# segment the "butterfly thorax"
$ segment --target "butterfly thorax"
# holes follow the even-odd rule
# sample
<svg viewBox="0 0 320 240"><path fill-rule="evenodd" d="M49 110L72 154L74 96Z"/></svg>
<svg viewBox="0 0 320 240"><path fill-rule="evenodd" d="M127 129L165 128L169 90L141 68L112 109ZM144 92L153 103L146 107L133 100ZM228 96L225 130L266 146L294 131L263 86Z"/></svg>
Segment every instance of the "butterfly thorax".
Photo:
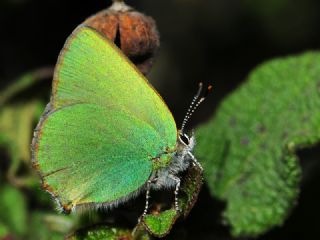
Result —
<svg viewBox="0 0 320 240"><path fill-rule="evenodd" d="M157 189L163 187L167 188L175 186L175 183L172 178L179 175L181 172L185 171L189 167L192 160L189 154L193 149L195 144L195 140L194 136L189 137L185 134L179 134L179 137L177 141L176 149L171 152L167 152L163 154L157 159L159 168L155 169L155 170L151 178L154 182L153 187Z"/></svg>

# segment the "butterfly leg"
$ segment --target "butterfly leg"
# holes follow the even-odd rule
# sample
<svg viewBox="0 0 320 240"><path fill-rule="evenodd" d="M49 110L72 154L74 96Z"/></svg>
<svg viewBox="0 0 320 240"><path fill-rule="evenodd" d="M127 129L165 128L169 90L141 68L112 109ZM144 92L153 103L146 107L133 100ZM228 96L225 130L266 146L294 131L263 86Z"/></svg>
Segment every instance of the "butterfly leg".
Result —
<svg viewBox="0 0 320 240"><path fill-rule="evenodd" d="M149 204L150 194L152 184L154 184L157 180L159 178L155 177L151 179L150 178L147 182L146 189L146 202L144 211L142 215L143 218L147 213L149 208Z"/></svg>
<svg viewBox="0 0 320 240"><path fill-rule="evenodd" d="M201 171L202 173L203 171L203 169L201 165L197 160L194 155L190 152L188 152L188 154L192 161L193 165L198 167Z"/></svg>
<svg viewBox="0 0 320 240"><path fill-rule="evenodd" d="M181 181L178 177L173 175L169 175L170 178L174 181L175 181L176 185L174 193L175 195L175 207L176 211L180 212L178 211L180 211L178 199L178 195L180 188Z"/></svg>
<svg viewBox="0 0 320 240"><path fill-rule="evenodd" d="M149 207L150 191L152 182L153 181L149 179L147 182L146 198L145 208L142 216L143 217L146 215L149 208Z"/></svg>

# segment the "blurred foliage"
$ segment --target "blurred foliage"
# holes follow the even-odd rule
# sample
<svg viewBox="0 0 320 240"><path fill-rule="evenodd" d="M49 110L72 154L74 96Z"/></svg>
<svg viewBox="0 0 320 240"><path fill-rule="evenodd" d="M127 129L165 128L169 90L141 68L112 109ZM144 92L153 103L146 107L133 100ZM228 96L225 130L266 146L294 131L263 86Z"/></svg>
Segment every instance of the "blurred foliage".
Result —
<svg viewBox="0 0 320 240"><path fill-rule="evenodd" d="M243 4L245 5L247 9L254 11L258 15L263 16L268 15L272 15L280 11L280 10L285 8L291 2L288 0L269 0L268 2L264 1L246 0L242 0Z"/></svg>
<svg viewBox="0 0 320 240"><path fill-rule="evenodd" d="M131 230L126 229L116 228L107 227L103 226L104 227L97 227L90 229L86 229L80 230L71 235L66 238L68 240L106 240L104 239L113 240L123 240L121 239L127 240L131 240L132 238L131 234ZM146 238L144 239L140 239L143 240L147 240L150 238Z"/></svg>
<svg viewBox="0 0 320 240"><path fill-rule="evenodd" d="M28 234L25 239L58 240L63 239L65 235L73 229L74 223L74 219L67 216L59 215L52 212L33 211L30 217L30 222Z"/></svg>
<svg viewBox="0 0 320 240"><path fill-rule="evenodd" d="M9 234L9 230L4 224L0 222L0 239L2 239L8 236Z"/></svg>
<svg viewBox="0 0 320 240"><path fill-rule="evenodd" d="M232 94L222 103L215 116L209 123L197 129L198 144L196 150L197 156L202 161L205 171L206 180L213 195L227 202L227 207L224 213L224 217L231 226L233 235L238 236L255 236L264 232L277 225L282 225L288 214L296 202L299 190L299 183L301 170L295 154L298 149L310 147L319 142L320 138L320 64L320 53L310 53L302 55L273 60L257 68L249 77L248 81Z"/></svg>
<svg viewBox="0 0 320 240"><path fill-rule="evenodd" d="M0 114L0 145L5 146L11 158L10 165L7 174L8 178L12 184L19 186L26 185L31 185L35 183L31 180L36 180L28 175L24 178L18 177L16 175L19 168L23 163L29 167L30 155L30 136L32 136L32 131L35 121L37 121L40 115L44 108L44 104L39 101L31 101L29 102L21 103L5 106L1 109Z"/></svg>
<svg viewBox="0 0 320 240"><path fill-rule="evenodd" d="M0 213L1 213L0 217L0 221L3 224L15 233L20 236L25 234L27 230L27 208L25 196L17 189L7 185L2 185L0 191ZM14 207L11 206L14 201Z"/></svg>

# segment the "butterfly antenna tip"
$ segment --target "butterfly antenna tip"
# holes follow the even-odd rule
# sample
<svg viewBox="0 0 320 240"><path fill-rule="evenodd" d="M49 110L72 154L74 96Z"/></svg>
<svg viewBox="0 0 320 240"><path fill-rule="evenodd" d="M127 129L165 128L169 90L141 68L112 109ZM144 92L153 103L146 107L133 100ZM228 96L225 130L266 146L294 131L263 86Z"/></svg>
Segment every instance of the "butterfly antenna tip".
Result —
<svg viewBox="0 0 320 240"><path fill-rule="evenodd" d="M211 84L209 84L201 98L200 98L202 90L203 90L203 83L201 82L200 81L199 86L197 93L194 97L189 107L182 123L181 130L182 134L183 133L186 125L193 114L200 104L204 101L207 96L212 90L212 88L213 88Z"/></svg>

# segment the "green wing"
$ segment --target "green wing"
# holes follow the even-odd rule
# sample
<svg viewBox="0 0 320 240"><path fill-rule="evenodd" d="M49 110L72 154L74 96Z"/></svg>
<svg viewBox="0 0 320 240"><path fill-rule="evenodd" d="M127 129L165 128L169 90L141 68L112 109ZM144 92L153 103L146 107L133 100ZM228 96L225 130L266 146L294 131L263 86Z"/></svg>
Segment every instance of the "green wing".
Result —
<svg viewBox="0 0 320 240"><path fill-rule="evenodd" d="M80 103L92 103L104 106L108 106L113 105L119 108L123 108L130 113L138 116L154 127L159 134L164 138L164 142L174 145L176 144L176 127L172 115L160 96L137 69L122 53L117 47L103 36L94 30L88 27L79 27L71 36L67 42L59 58L57 68L55 72L53 87L53 95L51 101L53 108L57 109L68 105Z"/></svg>
<svg viewBox="0 0 320 240"><path fill-rule="evenodd" d="M33 142L33 164L42 177L44 188L57 198L61 206L67 211L73 207L83 204L113 203L125 198L130 194L136 192L148 179L153 171L152 159L167 151L175 148L177 132L173 117L161 98L136 69L114 45L94 30L87 27L78 27L68 40L59 58L54 78L52 98L47 111L38 125Z"/></svg>

